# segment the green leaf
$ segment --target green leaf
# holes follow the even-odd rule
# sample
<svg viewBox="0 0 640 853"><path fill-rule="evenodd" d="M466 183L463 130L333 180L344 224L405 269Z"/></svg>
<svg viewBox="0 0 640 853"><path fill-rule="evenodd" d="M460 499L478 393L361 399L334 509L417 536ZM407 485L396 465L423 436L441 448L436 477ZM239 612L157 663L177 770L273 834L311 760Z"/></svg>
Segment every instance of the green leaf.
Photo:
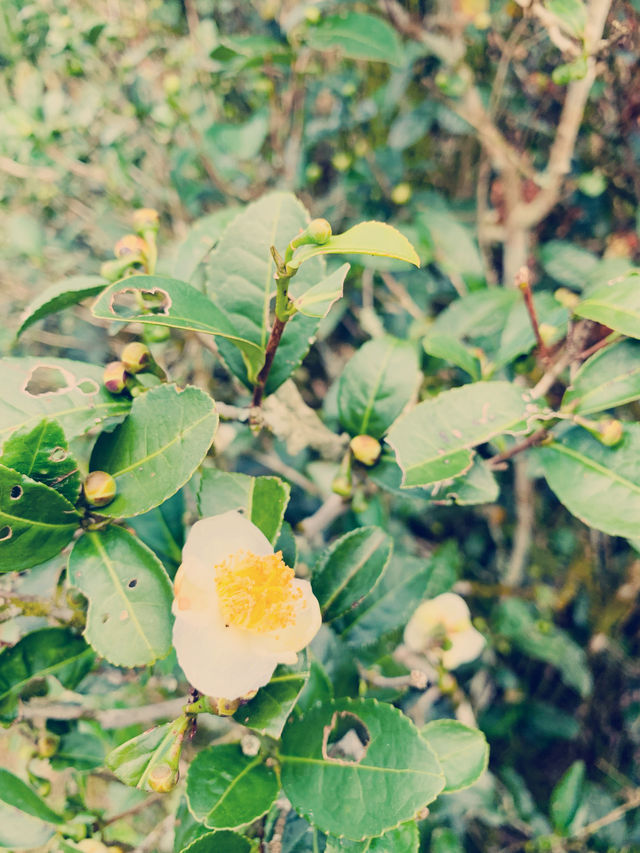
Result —
<svg viewBox="0 0 640 853"><path fill-rule="evenodd" d="M102 530L85 532L76 542L70 555L68 568L69 582L78 588L89 600L85 638L99 654L116 665L129 667L147 665L166 655L171 647L171 620L172 587L164 568L152 551L124 528L112 526Z"/></svg>
<svg viewBox="0 0 640 853"><path fill-rule="evenodd" d="M583 38L587 17L587 13L585 5L581 0L545 0L545 4L548 10L559 19L563 28L574 37Z"/></svg>
<svg viewBox="0 0 640 853"><path fill-rule="evenodd" d="M401 41L395 29L382 19L376 16L358 12L349 12L342 15L335 15L324 18L319 24L306 30L305 39L308 45L317 51L333 51L337 50L349 59L380 61L395 65L402 65L403 54Z"/></svg>
<svg viewBox="0 0 640 853"><path fill-rule="evenodd" d="M54 489L74 504L78 497L81 485L77 462L69 455L67 442L63 430L57 422L45 419L29 431L17 431L5 443L0 460L2 464Z"/></svg>
<svg viewBox="0 0 640 853"><path fill-rule="evenodd" d="M308 317L324 318L337 300L342 297L344 281L350 268L350 264L344 264L320 282L305 291L301 296L297 297L296 279L294 277L290 291L290 296L297 311Z"/></svg>
<svg viewBox="0 0 640 853"><path fill-rule="evenodd" d="M583 791L586 774L586 767L584 761L578 760L573 763L565 773L552 791L550 801L550 814L554 829L562 835L567 835L572 822L583 799Z"/></svg>
<svg viewBox="0 0 640 853"><path fill-rule="evenodd" d="M23 812L10 806L0 803L0 848L19 849L31 849L35 848L42 849L46 843L55 834L55 828L49 823L43 822L27 815Z"/></svg>
<svg viewBox="0 0 640 853"><path fill-rule="evenodd" d="M250 339L246 338L220 305L216 304L194 287L186 282L162 276L137 275L120 280L105 289L92 307L92 312L96 317L113 321L161 325L208 334L232 341L240 350L252 375L257 374L264 360L264 350ZM149 310L141 310L137 301L140 297L147 301Z"/></svg>
<svg viewBox="0 0 640 853"><path fill-rule="evenodd" d="M511 308L521 300L520 294L511 289L492 288L484 290L475 291L453 301L436 319L429 331L429 335L437 334L451 336L459 339L483 337L495 338L501 334Z"/></svg>
<svg viewBox="0 0 640 853"><path fill-rule="evenodd" d="M187 235L177 248L171 270L172 277L179 278L184 281L191 281L199 265L204 262L218 241L224 229L228 224L239 212L239 208L229 206L218 210L199 219L190 225Z"/></svg>
<svg viewBox="0 0 640 853"><path fill-rule="evenodd" d="M197 499L199 513L203 518L234 510L241 511L261 530L271 543L275 544L281 529L284 515L289 499L290 485L277 477L266 476L254 477L243 474L226 472L211 468L205 468L202 473Z"/></svg>
<svg viewBox="0 0 640 853"><path fill-rule="evenodd" d="M64 818L51 809L29 786L18 777L4 768L0 768L0 801L38 819L49 823L58 824L64 823Z"/></svg>
<svg viewBox="0 0 640 853"><path fill-rule="evenodd" d="M506 320L500 340L500 345L494 361L499 365L504 365L509 363L519 356L529 352L536 346L536 340L529 315L524 301L518 301L512 307ZM568 310L556 301L551 293L543 292L534 295L533 299L539 324L544 324L554 331L548 337L547 344L554 344L565 336L567 330L569 314Z"/></svg>
<svg viewBox="0 0 640 853"><path fill-rule="evenodd" d="M105 754L104 743L97 735L90 732L73 731L62 735L56 752L50 759L51 766L57 770L72 767L80 771L87 771L104 765Z"/></svg>
<svg viewBox="0 0 640 853"><path fill-rule="evenodd" d="M117 483L117 493L113 502L100 510L100 514L115 517L127 517L141 514L162 503L185 484L206 455L217 429L218 418L213 401L205 392L191 385L181 390L172 385L160 385L135 398L128 419L111 433L103 433L96 443L91 459L91 470L103 470L111 474Z"/></svg>
<svg viewBox="0 0 640 853"><path fill-rule="evenodd" d="M269 683L260 689L252 700L238 709L234 715L235 719L243 725L274 738L279 738L286 722L309 678L309 665L307 652L299 653L298 662L294 665L278 665Z"/></svg>
<svg viewBox="0 0 640 853"><path fill-rule="evenodd" d="M367 221L359 223L341 234L333 235L324 244L307 244L300 247L295 251L291 265L298 267L310 258L327 254L361 254L398 259L420 267L420 259L411 243L400 231L386 223L375 221Z"/></svg>
<svg viewBox="0 0 640 853"><path fill-rule="evenodd" d="M607 284L589 291L587 298L578 304L573 310L579 316L596 321L614 330L633 338L640 338L640 273L633 271L621 279L613 279Z"/></svg>
<svg viewBox="0 0 640 853"><path fill-rule="evenodd" d="M559 283L581 291L587 283L589 277L598 266L598 259L596 255L589 251L568 241L552 240L542 246L540 252L540 259L545 272Z"/></svg>
<svg viewBox="0 0 640 853"><path fill-rule="evenodd" d="M357 841L373 835L378 835L414 817L417 811L432 801L443 789L445 780L435 756L410 720L394 707L365 699L343 699L318 705L299 718L290 721L284 730L280 754L282 785L294 808L323 831ZM357 751L348 745L355 739L360 746Z"/></svg>
<svg viewBox="0 0 640 853"><path fill-rule="evenodd" d="M207 289L211 298L227 315L242 337L259 348L262 361L270 330L270 316L276 289L274 274L275 270L270 251L272 245L282 252L294 236L309 223L308 212L291 193L269 193L251 204L228 225L207 265ZM284 382L306 354L319 324L319 319L296 313L286 325L267 383L267 392L271 393ZM296 275L294 292L297 298L325 277L324 259L318 258L309 263ZM236 348L223 338L217 342L221 353L229 367L248 387L252 386L256 371L250 376Z"/></svg>
<svg viewBox="0 0 640 853"><path fill-rule="evenodd" d="M196 818L211 829L234 829L249 823L266 813L274 801L279 791L278 779L274 770L265 765L263 756L250 757L243 754L238 744L226 744L210 747L200 752L190 765L187 777L187 797L190 810Z"/></svg>
<svg viewBox="0 0 640 853"><path fill-rule="evenodd" d="M443 793L449 793L467 788L474 784L488 768L489 749L485 736L480 730L468 727L455 720L442 719L430 722L421 729L421 733L436 754L446 778L446 783Z"/></svg>
<svg viewBox="0 0 640 853"><path fill-rule="evenodd" d="M423 347L429 355L450 362L464 370L475 380L479 380L481 376L481 365L479 359L454 335L431 332L423 340Z"/></svg>
<svg viewBox="0 0 640 853"><path fill-rule="evenodd" d="M337 393L339 418L342 425L352 435L367 434L377 438L381 438L415 393L420 377L416 347L412 342L384 336L365 343L348 362L339 379Z"/></svg>
<svg viewBox="0 0 640 853"><path fill-rule="evenodd" d="M182 797L175 815L174 841L173 848L174 853L180 853L194 841L203 836L211 834L211 831L202 824L196 821L188 808L186 797Z"/></svg>
<svg viewBox="0 0 640 853"><path fill-rule="evenodd" d="M571 513L588 525L611 535L633 537L637 535L640 515L640 424L626 424L621 442L614 447L607 447L580 427L572 428L551 444L534 450L550 487Z"/></svg>
<svg viewBox="0 0 640 853"><path fill-rule="evenodd" d="M37 358L1 359L0 370L3 380L3 387L0 399L0 445L15 429L33 429L44 417L55 418L59 422L69 440L110 419L121 419L129 410L131 401L121 396L115 396L106 391L102 385L103 367L62 359Z"/></svg>
<svg viewBox="0 0 640 853"><path fill-rule="evenodd" d="M80 522L80 516L71 503L58 492L0 464L0 572L19 571L36 565L58 554L71 539Z"/></svg>
<svg viewBox="0 0 640 853"><path fill-rule="evenodd" d="M469 278L473 281L482 281L485 277L482 259L475 240L470 229L460 221L459 217L455 215L441 197L431 194L418 219L418 225L425 234L426 242L430 244L435 262L448 276Z"/></svg>
<svg viewBox="0 0 640 853"><path fill-rule="evenodd" d="M123 783L149 792L153 790L149 784L150 773L157 765L167 763L174 764L181 748L182 740L190 720L184 714L172 722L154 727L120 745L106 756L106 764Z"/></svg>
<svg viewBox="0 0 640 853"><path fill-rule="evenodd" d="M496 622L496 630L512 643L518 650L531 657L551 664L558 669L564 682L575 689L584 697L588 695L592 688L592 680L584 649L574 641L567 633L548 622L544 623L539 619L532 605L519 599L510 598L501 601L498 607Z"/></svg>
<svg viewBox="0 0 640 853"><path fill-rule="evenodd" d="M333 543L320 560L312 575L312 587L320 605L324 622L330 622L356 607L375 586L382 575L390 558L393 546L392 538L378 527L363 527L352 530Z"/></svg>
<svg viewBox="0 0 640 853"><path fill-rule="evenodd" d="M25 689L34 679L42 679L49 675L55 676L65 688L74 689L93 666L94 654L83 639L66 628L45 628L26 635L13 646L0 651L0 721L7 723L15 718L18 700Z"/></svg>
<svg viewBox="0 0 640 853"><path fill-rule="evenodd" d="M179 491L165 502L144 514L134 517L128 521L128 525L133 528L141 540L160 558L172 577L180 564L182 557L182 548L184 544L184 529L183 518L185 510L185 504L183 492Z"/></svg>
<svg viewBox="0 0 640 853"><path fill-rule="evenodd" d="M474 457L473 446L484 443L496 435L514 431L529 414L528 406L521 390L507 382L481 382L446 391L421 403L398 420L391 428L387 440L396 453L398 463L403 470L403 487L422 486L459 476L470 469Z"/></svg>
<svg viewBox="0 0 640 853"><path fill-rule="evenodd" d="M182 848L181 853L250 853L251 849L251 844L248 839L230 831L220 831L218 832L210 832L200 837L184 848Z"/></svg>
<svg viewBox="0 0 640 853"><path fill-rule="evenodd" d="M640 398L640 344L632 340L622 340L596 353L583 363L563 396L562 409L585 415L613 408Z"/></svg>
<svg viewBox="0 0 640 853"><path fill-rule="evenodd" d="M16 333L17 338L35 322L45 317L64 309L98 293L108 285L105 279L99 276L75 276L55 283L38 295L27 307L22 314L19 328Z"/></svg>
<svg viewBox="0 0 640 853"><path fill-rule="evenodd" d="M464 849L461 844L455 832L447 827L438 827L433 831L430 842L431 844L430 853L464 853Z"/></svg>
<svg viewBox="0 0 640 853"><path fill-rule="evenodd" d="M414 821L409 821L377 837L368 838L363 841L352 841L342 838L328 838L325 853L417 853L419 845L419 836L417 826Z"/></svg>

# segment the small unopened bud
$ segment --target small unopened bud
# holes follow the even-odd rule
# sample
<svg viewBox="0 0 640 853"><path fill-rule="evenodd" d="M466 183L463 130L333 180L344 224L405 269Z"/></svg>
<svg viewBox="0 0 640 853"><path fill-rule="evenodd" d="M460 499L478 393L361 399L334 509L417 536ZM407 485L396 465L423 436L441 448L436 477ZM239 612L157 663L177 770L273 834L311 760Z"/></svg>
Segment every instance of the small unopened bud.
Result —
<svg viewBox="0 0 640 853"><path fill-rule="evenodd" d="M142 335L144 342L148 344L161 343L169 339L170 337L170 331L169 327L158 324L144 324L143 327Z"/></svg>
<svg viewBox="0 0 640 853"><path fill-rule="evenodd" d="M410 184L406 182L403 182L393 187L391 194L391 199L395 205L404 205L411 199L412 193L412 189Z"/></svg>
<svg viewBox="0 0 640 853"><path fill-rule="evenodd" d="M154 766L150 772L148 778L149 787L154 791L161 793L168 793L176 786L179 776L179 771L168 763L163 762Z"/></svg>
<svg viewBox="0 0 640 853"><path fill-rule="evenodd" d="M565 287L560 287L554 293L554 299L568 309L571 310L580 302L580 298L577 294Z"/></svg>
<svg viewBox="0 0 640 853"><path fill-rule="evenodd" d="M117 488L116 481L109 473L102 471L94 471L89 474L84 484L84 493L87 503L92 506L100 507L105 506L113 500L116 494Z"/></svg>
<svg viewBox="0 0 640 853"><path fill-rule="evenodd" d="M457 689L457 682L454 676L447 672L443 672L440 676L438 684L440 691L444 694L451 694Z"/></svg>
<svg viewBox="0 0 640 853"><path fill-rule="evenodd" d="M132 218L133 224L135 229L138 234L142 234L147 231L157 232L159 225L159 213L154 209L144 208L135 211Z"/></svg>
<svg viewBox="0 0 640 853"><path fill-rule="evenodd" d="M558 329L557 327L548 323L540 323L539 328L540 338L545 346L548 346L552 344L556 335L557 335Z"/></svg>
<svg viewBox="0 0 640 853"><path fill-rule="evenodd" d="M618 419L604 419L599 422L599 440L606 446L611 447L616 445L622 440L624 433L623 425Z"/></svg>
<svg viewBox="0 0 640 853"><path fill-rule="evenodd" d="M148 248L146 243L142 238L135 234L128 234L123 237L115 244L114 251L117 258L121 258L133 256L143 256Z"/></svg>
<svg viewBox="0 0 640 853"><path fill-rule="evenodd" d="M319 245L325 244L329 240L332 235L332 229L330 223L325 219L319 218L311 221L307 228L308 235L313 242Z"/></svg>
<svg viewBox="0 0 640 853"><path fill-rule="evenodd" d="M49 732L44 732L38 737L37 745L38 755L43 758L47 758L51 757L56 753L60 740L59 736Z"/></svg>
<svg viewBox="0 0 640 853"><path fill-rule="evenodd" d="M148 348L145 344L138 342L132 342L125 347L121 356L121 360L127 372L135 374L145 370L149 365L151 361L151 354Z"/></svg>
<svg viewBox="0 0 640 853"><path fill-rule="evenodd" d="M217 698L209 697L209 703L211 708L211 712L219 716L229 716L233 715L240 705L240 699L229 700L222 698Z"/></svg>
<svg viewBox="0 0 640 853"><path fill-rule="evenodd" d="M120 361L115 361L106 365L103 375L103 382L106 389L114 394L119 394L126 388L127 376L125 365Z"/></svg>
<svg viewBox="0 0 640 853"><path fill-rule="evenodd" d="M332 491L342 497L350 497L352 493L352 483L350 477L338 474L332 482Z"/></svg>
<svg viewBox="0 0 640 853"><path fill-rule="evenodd" d="M370 466L374 465L379 459L381 452L381 447L380 442L371 436L362 434L351 439L350 446L355 459L365 465Z"/></svg>

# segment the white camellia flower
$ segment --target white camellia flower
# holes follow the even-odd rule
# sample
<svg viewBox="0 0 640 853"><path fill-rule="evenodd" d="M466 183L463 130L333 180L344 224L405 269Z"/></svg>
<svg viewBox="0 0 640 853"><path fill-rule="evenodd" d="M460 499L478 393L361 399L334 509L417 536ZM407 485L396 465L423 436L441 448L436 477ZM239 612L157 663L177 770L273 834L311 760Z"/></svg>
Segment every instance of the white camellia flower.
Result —
<svg viewBox="0 0 640 853"><path fill-rule="evenodd" d="M446 669L451 670L478 657L484 648L485 642L484 636L472 626L468 606L459 595L452 593L444 593L419 605L406 626L404 633L404 643L411 651L429 656L436 657Z"/></svg>
<svg viewBox="0 0 640 853"><path fill-rule="evenodd" d="M298 652L312 640L321 625L320 608L308 581L298 579L258 528L237 511L231 511L198 521L190 530L182 554L182 563L175 577L173 611L175 618L173 641L180 665L191 684L204 695L231 700L241 697L268 683L277 664L296 662Z"/></svg>

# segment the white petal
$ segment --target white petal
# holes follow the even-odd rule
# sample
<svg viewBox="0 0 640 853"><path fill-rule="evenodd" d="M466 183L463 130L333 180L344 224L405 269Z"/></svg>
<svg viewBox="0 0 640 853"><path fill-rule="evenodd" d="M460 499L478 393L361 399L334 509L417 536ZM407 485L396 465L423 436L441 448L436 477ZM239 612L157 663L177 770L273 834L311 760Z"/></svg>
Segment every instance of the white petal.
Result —
<svg viewBox="0 0 640 853"><path fill-rule="evenodd" d="M447 627L462 623L468 623L470 620L470 612L466 603L462 597L456 594L448 592L440 595L433 599L431 603L438 611L442 621Z"/></svg>
<svg viewBox="0 0 640 853"><path fill-rule="evenodd" d="M273 553L273 548L266 537L252 522L235 510L203 519L195 523L189 532L182 554L183 573L194 583L206 588L212 585L213 577L212 568L239 550L249 551L259 556L265 556Z"/></svg>
<svg viewBox="0 0 640 853"><path fill-rule="evenodd" d="M452 643L451 648L443 652L442 657L443 665L448 669L454 669L466 662L470 662L480 655L485 645L485 637L473 627L470 627L464 631L452 634L450 638Z"/></svg>
<svg viewBox="0 0 640 853"><path fill-rule="evenodd" d="M301 597L294 601L295 615L295 620L294 624L279 630L261 635L265 651L278 654L280 662L286 663L290 662L291 652L296 652L304 648L308 645L319 630L322 620L319 604L311 588L311 584L307 581L299 579L294 579L293 586L301 591Z"/></svg>

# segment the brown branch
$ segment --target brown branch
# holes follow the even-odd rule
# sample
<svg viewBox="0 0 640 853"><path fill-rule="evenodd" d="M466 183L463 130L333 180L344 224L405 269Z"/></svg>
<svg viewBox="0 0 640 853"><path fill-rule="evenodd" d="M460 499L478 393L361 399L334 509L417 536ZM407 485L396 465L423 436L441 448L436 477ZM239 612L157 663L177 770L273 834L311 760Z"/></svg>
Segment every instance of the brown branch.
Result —
<svg viewBox="0 0 640 853"><path fill-rule="evenodd" d="M550 354L541 336L538 322L537 313L533 299L530 281L530 272L527 266L523 266L519 271L516 277L516 285L521 291L523 295L526 307L537 344L542 360L548 363Z"/></svg>
<svg viewBox="0 0 640 853"><path fill-rule="evenodd" d="M260 407L264 394L266 384L276 352L286 325L286 321L282 321L276 316L274 322L266 348L264 364L257 377L252 400L252 407L256 408Z"/></svg>
<svg viewBox="0 0 640 853"><path fill-rule="evenodd" d="M547 434L547 427L541 427L522 441L505 451L490 458L486 463L491 467L495 467L517 455L527 449L541 442Z"/></svg>

